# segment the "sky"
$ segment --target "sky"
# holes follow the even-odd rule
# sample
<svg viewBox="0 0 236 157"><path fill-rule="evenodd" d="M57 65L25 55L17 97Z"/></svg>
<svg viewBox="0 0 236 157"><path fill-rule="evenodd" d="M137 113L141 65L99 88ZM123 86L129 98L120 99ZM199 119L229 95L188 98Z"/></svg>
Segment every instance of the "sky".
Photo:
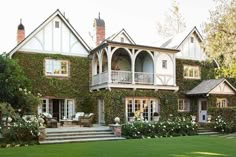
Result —
<svg viewBox="0 0 236 157"><path fill-rule="evenodd" d="M16 0L7 0L1 2L0 9L0 18L1 22L0 27L0 53L4 52L8 52L16 46L16 31L22 17L22 22L25 27L26 36L32 32L37 27L57 9L59 9L69 20L72 25L82 37L86 41L90 41L89 32L92 32L94 18L98 18L98 14L100 11L100 17L105 20L106 30L106 37L108 37L124 28L136 43L139 44L148 45L161 39L160 38L157 33L157 22L163 22L164 20L165 13L169 11L173 0L82 0ZM214 8L214 4L213 0L177 0L182 14L185 20L187 27L190 28L194 26L200 27L209 17L209 10Z"/></svg>

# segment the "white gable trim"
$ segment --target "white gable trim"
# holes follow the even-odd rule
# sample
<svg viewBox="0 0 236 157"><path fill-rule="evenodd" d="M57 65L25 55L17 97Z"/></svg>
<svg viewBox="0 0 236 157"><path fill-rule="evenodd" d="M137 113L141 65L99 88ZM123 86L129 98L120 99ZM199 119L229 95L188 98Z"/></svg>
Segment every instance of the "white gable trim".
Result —
<svg viewBox="0 0 236 157"><path fill-rule="evenodd" d="M122 34L124 34L124 35L130 42L130 43L135 45L136 44L132 38L130 36L125 30L124 27L122 30L113 36L111 36L113 37L109 40L112 41L118 36Z"/></svg>
<svg viewBox="0 0 236 157"><path fill-rule="evenodd" d="M223 94L228 95L235 95L236 93L236 89L225 79L216 86L214 88L210 90L209 94L220 94L225 95Z"/></svg>
<svg viewBox="0 0 236 157"><path fill-rule="evenodd" d="M9 55L10 59L14 53L20 49L29 41L43 28L51 21L57 16L60 18L69 29L72 33L73 34L74 34L77 39L82 45L86 50L89 54L90 48L82 38L76 31L72 26L62 14L59 10L57 10L49 17L40 25L30 34L20 43L14 48L10 51L8 55Z"/></svg>
<svg viewBox="0 0 236 157"><path fill-rule="evenodd" d="M198 38L199 38L202 43L203 39L203 38L198 30L196 26L188 33L188 34L179 44L176 48L177 49L181 46L184 41L195 32L196 33Z"/></svg>

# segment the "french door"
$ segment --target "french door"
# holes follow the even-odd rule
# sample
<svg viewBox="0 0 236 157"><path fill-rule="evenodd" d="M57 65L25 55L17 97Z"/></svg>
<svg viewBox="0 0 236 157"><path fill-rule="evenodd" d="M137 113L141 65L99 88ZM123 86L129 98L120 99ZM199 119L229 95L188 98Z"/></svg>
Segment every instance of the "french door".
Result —
<svg viewBox="0 0 236 157"><path fill-rule="evenodd" d="M152 121L153 119L153 114L154 112L158 112L158 100L154 98L140 98L137 97L133 98L126 98L126 121L128 122L130 119L132 111L137 117L146 121Z"/></svg>
<svg viewBox="0 0 236 157"><path fill-rule="evenodd" d="M47 113L49 113L58 120L63 119L72 119L72 117L75 113L75 107L74 100L72 99L42 99L41 103L42 104L38 105L38 114L46 112Z"/></svg>

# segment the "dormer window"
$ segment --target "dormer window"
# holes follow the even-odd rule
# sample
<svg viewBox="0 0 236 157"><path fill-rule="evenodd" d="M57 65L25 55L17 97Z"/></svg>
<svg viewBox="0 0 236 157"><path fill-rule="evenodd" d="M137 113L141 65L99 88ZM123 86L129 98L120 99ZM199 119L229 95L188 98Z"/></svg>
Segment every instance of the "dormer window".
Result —
<svg viewBox="0 0 236 157"><path fill-rule="evenodd" d="M55 21L55 28L59 28L60 25L58 24L60 24L59 21Z"/></svg>
<svg viewBox="0 0 236 157"><path fill-rule="evenodd" d="M192 37L190 39L192 44L193 42L194 44L194 37Z"/></svg>
<svg viewBox="0 0 236 157"><path fill-rule="evenodd" d="M124 38L123 37L119 38L121 39L121 43L124 43Z"/></svg>

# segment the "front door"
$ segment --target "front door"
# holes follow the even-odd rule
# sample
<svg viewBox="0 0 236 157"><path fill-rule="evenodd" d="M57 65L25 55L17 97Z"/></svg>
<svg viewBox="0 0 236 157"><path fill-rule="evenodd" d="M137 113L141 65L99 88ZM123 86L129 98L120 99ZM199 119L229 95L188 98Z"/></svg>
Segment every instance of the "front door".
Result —
<svg viewBox="0 0 236 157"><path fill-rule="evenodd" d="M201 122L206 123L207 121L207 100L205 99L200 99L199 102L199 108L198 106L199 110L199 122Z"/></svg>
<svg viewBox="0 0 236 157"><path fill-rule="evenodd" d="M102 99L98 99L98 123L101 124L105 124L104 111L104 100Z"/></svg>

